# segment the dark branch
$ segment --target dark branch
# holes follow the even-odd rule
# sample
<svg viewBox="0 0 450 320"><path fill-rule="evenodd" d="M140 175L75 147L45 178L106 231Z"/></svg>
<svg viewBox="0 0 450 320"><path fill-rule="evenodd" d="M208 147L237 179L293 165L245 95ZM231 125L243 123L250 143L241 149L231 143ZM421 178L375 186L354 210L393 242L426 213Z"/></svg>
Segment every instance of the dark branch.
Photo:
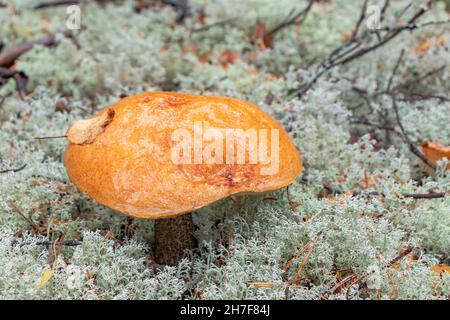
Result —
<svg viewBox="0 0 450 320"><path fill-rule="evenodd" d="M393 79L394 78L401 63L405 50L406 49L402 49L401 53L400 54L396 64L389 79L386 90L386 92L390 92Z"/></svg>
<svg viewBox="0 0 450 320"><path fill-rule="evenodd" d="M264 34L263 38L273 38L277 33L290 26L303 23L311 9L314 2L314 0L309 0L309 1L306 7L302 10L296 14L294 16L293 14L295 10L292 10L284 20L279 24Z"/></svg>
<svg viewBox="0 0 450 320"><path fill-rule="evenodd" d="M392 96L392 105L396 116L396 120L399 127L401 131L404 142L408 145L411 152L419 158L426 164L431 168L435 171L436 169L435 165L428 160L417 147L412 141L409 136L406 132L400 118L399 112L396 99L396 95L395 92Z"/></svg>
<svg viewBox="0 0 450 320"><path fill-rule="evenodd" d="M33 6L33 9L42 9L52 7L68 5L78 4L83 1L81 0L52 0L48 1L44 1L40 2Z"/></svg>
<svg viewBox="0 0 450 320"><path fill-rule="evenodd" d="M165 5L171 6L177 13L177 16L176 21L179 23L183 22L188 15L190 14L191 10L187 0L161 0L161 2Z"/></svg>
<svg viewBox="0 0 450 320"><path fill-rule="evenodd" d="M54 34L50 34L41 38L28 42L19 45L15 47L11 48L5 50L0 53L0 67L7 68L11 67L19 57L30 50L36 45L53 46L56 42L56 38ZM72 32L68 30L63 32L64 35L70 37Z"/></svg>
<svg viewBox="0 0 450 320"><path fill-rule="evenodd" d="M15 172L14 173L24 170L27 165L28 164L25 164L21 166L17 168L16 168L1 170L0 169L0 174L11 172Z"/></svg>
<svg viewBox="0 0 450 320"><path fill-rule="evenodd" d="M447 195L446 194L445 192L429 192L431 193L419 194L402 194L402 196L406 198L423 199L430 199L443 198Z"/></svg>
<svg viewBox="0 0 450 320"><path fill-rule="evenodd" d="M395 13L395 16L397 20L401 18L409 9L413 4L413 1L410 1L407 5L398 12Z"/></svg>
<svg viewBox="0 0 450 320"><path fill-rule="evenodd" d="M329 71L338 66L344 65L365 55L381 47L395 38L405 30L414 30L421 27L432 24L432 22L421 24L416 24L416 21L427 12L430 11L431 1L427 1L425 5L420 8L405 24L387 28L374 30L366 30L360 33L360 27L365 17L366 6L367 2L365 1L361 10L360 16L357 22L351 37L347 42L335 49L324 59L318 64L316 73L313 78L298 89L297 93L299 97L303 96L319 79ZM377 41L371 43L371 34L377 34ZM442 22L433 22L436 23L444 23Z"/></svg>
<svg viewBox="0 0 450 320"><path fill-rule="evenodd" d="M440 67L433 69L422 75L415 77L410 80L409 80L404 83L399 85L394 88L394 91L398 89L404 88L408 88L410 85L419 83L426 79L444 71L446 67L446 65L445 64Z"/></svg>
<svg viewBox="0 0 450 320"><path fill-rule="evenodd" d="M11 204L11 208L24 219L27 221L33 230L34 233L39 234L40 232L40 228L31 218L26 216L24 212L23 212L21 208L19 208L15 202L12 202Z"/></svg>
<svg viewBox="0 0 450 320"><path fill-rule="evenodd" d="M357 23L355 28L354 29L351 37L350 42L353 42L356 37L358 33L362 23L364 20L366 16L366 15L368 0L365 0L362 7L361 11L360 16Z"/></svg>
<svg viewBox="0 0 450 320"><path fill-rule="evenodd" d="M21 71L4 68L0 67L0 85L2 85L4 81L9 79L11 78L15 80L17 90L21 99L24 100L27 93L28 76L23 72Z"/></svg>
<svg viewBox="0 0 450 320"><path fill-rule="evenodd" d="M191 33L194 33L203 32L215 27L222 26L228 23L237 19L238 18L230 18L223 20L206 25L202 27L198 28L192 30Z"/></svg>
<svg viewBox="0 0 450 320"><path fill-rule="evenodd" d="M34 137L35 140L41 140L52 139L56 139L67 138L67 135L63 135L59 136L46 136L38 137Z"/></svg>
<svg viewBox="0 0 450 320"><path fill-rule="evenodd" d="M404 248L401 251L397 256L382 267L381 270L384 270L391 267L392 266L397 263L409 254L411 253L414 248L414 246L413 245L409 245ZM350 283L350 284L347 288L346 294L346 298L349 299L350 291L351 288L355 285L366 279L371 274L369 273L365 273ZM353 280L356 277L352 277Z"/></svg>
<svg viewBox="0 0 450 320"><path fill-rule="evenodd" d="M390 4L390 0L385 0L385 2L381 11L380 16L380 22L383 22L384 21L387 10Z"/></svg>
<svg viewBox="0 0 450 320"><path fill-rule="evenodd" d="M420 24L412 23L396 27L386 27L378 29L376 30L379 31L387 31L406 30L413 30L421 28L426 26L435 25L447 24L450 23L450 20L444 20L440 21L432 21Z"/></svg>
<svg viewBox="0 0 450 320"><path fill-rule="evenodd" d="M70 246L78 246L82 244L82 241L78 240L63 240L57 242L57 245ZM54 242L46 240L48 241L39 241L35 243L38 245L42 245L49 246L53 244L53 243Z"/></svg>
<svg viewBox="0 0 450 320"><path fill-rule="evenodd" d="M77 246L82 245L82 240L67 240L57 241L56 243L48 240L39 241L35 242L19 242L19 241L15 239L10 243L13 245L19 244L21 245L32 244L48 246L55 244L59 246Z"/></svg>

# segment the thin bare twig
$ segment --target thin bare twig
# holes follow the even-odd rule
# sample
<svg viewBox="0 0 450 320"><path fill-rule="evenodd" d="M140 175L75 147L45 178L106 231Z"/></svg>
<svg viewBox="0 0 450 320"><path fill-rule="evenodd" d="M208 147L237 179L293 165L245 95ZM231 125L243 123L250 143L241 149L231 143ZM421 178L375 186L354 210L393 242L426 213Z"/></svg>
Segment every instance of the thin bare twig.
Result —
<svg viewBox="0 0 450 320"><path fill-rule="evenodd" d="M11 208L23 218L29 223L35 233L39 234L40 232L40 227L30 218L26 216L23 212L17 205L15 202L12 202L11 204Z"/></svg>
<svg viewBox="0 0 450 320"><path fill-rule="evenodd" d="M287 186L286 189L288 203L291 209L291 211L294 215L296 212L296 207L302 204L298 202L292 200L289 190L289 186Z"/></svg>
<svg viewBox="0 0 450 320"><path fill-rule="evenodd" d="M58 245L67 246L78 246L82 244L82 240L64 240L56 242ZM45 241L39 241L35 243L38 245L52 246L53 242L48 240L43 240Z"/></svg>
<svg viewBox="0 0 450 320"><path fill-rule="evenodd" d="M397 20L401 18L409 9L413 4L413 1L410 1L406 6L399 11L395 13L395 16Z"/></svg>
<svg viewBox="0 0 450 320"><path fill-rule="evenodd" d="M329 71L338 66L344 65L365 55L381 47L395 38L405 30L414 30L432 23L425 23L420 25L415 23L418 19L430 10L432 1L428 0L405 24L392 27L373 30L367 30L360 33L360 27L365 16L365 9L366 2L364 2L359 19L349 40L342 45L335 49L324 59L317 65L316 74L307 82L300 87L296 92L298 97L302 97L319 79ZM377 41L371 43L371 35L375 33L377 36Z"/></svg>
<svg viewBox="0 0 450 320"><path fill-rule="evenodd" d="M351 288L365 279L371 274L366 273L358 277L353 273L343 279L332 288L322 295L326 298L331 293L336 293L336 291L347 283L351 280L353 280L347 288L346 295L347 299L349 299L350 291ZM385 269L389 268L402 259L410 253L411 253L414 247L411 244L402 249L398 256L397 256L382 267L381 270L385 270Z"/></svg>
<svg viewBox="0 0 450 320"><path fill-rule="evenodd" d="M419 158L432 169L436 171L436 166L425 157L422 153L412 141L404 128L400 117L396 99L396 95L395 92L392 96L392 105L396 116L396 120L399 127L401 131L404 142L408 145L411 152Z"/></svg>
<svg viewBox="0 0 450 320"><path fill-rule="evenodd" d="M421 82L426 79L439 73L440 73L446 69L446 64L443 65L437 68L435 68L429 71L422 75L420 75L409 80L393 88L393 91L396 91L400 89L407 88L411 85L414 84Z"/></svg>
<svg viewBox="0 0 450 320"><path fill-rule="evenodd" d="M2 82L11 78L15 80L16 86L17 92L18 92L21 99L24 100L26 96L27 92L28 77L24 72L7 68L0 67L0 81L1 79L0 85L3 84Z"/></svg>
<svg viewBox="0 0 450 320"><path fill-rule="evenodd" d="M444 198L448 192L431 192L427 193L420 193L416 194L410 193L402 193L398 194L398 196L403 198L424 199L433 199ZM374 196L381 196L386 197L386 195L382 193L378 192L369 192L364 194ZM361 195L361 192L356 192L351 195L354 196Z"/></svg>
<svg viewBox="0 0 450 320"><path fill-rule="evenodd" d="M366 16L367 7L368 3L368 0L365 0L362 7L361 11L360 16L356 25L356 26L353 31L350 40L350 42L353 42L356 37L358 33L362 23L364 20Z"/></svg>
<svg viewBox="0 0 450 320"><path fill-rule="evenodd" d="M431 199L444 198L448 194L450 194L450 191L443 191L445 192L431 190L427 193L395 193L399 197L405 198L422 199ZM346 191L340 189L328 183L322 183L323 188L327 190L331 194L342 194L346 192ZM387 196L383 193L375 191L367 192L362 193L362 192L355 191L350 195L353 197L362 195L362 196L366 195L371 196L380 196L385 197ZM306 179L304 183L309 183Z"/></svg>
<svg viewBox="0 0 450 320"><path fill-rule="evenodd" d="M67 138L67 135L63 135L59 136L48 136L38 137L34 137L35 140L41 140L50 139L54 139Z"/></svg>
<svg viewBox="0 0 450 320"><path fill-rule="evenodd" d="M390 92L392 83L395 76L400 65L405 52L405 49L402 49L396 64L389 79L386 89L386 92Z"/></svg>
<svg viewBox="0 0 450 320"><path fill-rule="evenodd" d="M296 274L293 280L291 280L291 283L293 283L297 282L301 280L301 273L305 266L312 252L321 236L321 232L319 232L310 245L309 249L304 258L302 262L298 268L296 272Z"/></svg>
<svg viewBox="0 0 450 320"><path fill-rule="evenodd" d="M385 0L385 2L382 8L380 15L380 22L383 22L385 18L387 10L390 5L390 0Z"/></svg>
<svg viewBox="0 0 450 320"><path fill-rule="evenodd" d="M407 194L405 193L401 194L402 196L406 198L423 199L430 199L443 198L445 197L447 193L445 192L429 192L431 193L417 194Z"/></svg>
<svg viewBox="0 0 450 320"><path fill-rule="evenodd" d="M305 8L299 12L297 14L293 15L295 10L292 10L284 20L273 28L265 33L263 37L264 38L273 38L277 33L290 26L303 23L311 9L314 2L314 0L309 0L309 1Z"/></svg>
<svg viewBox="0 0 450 320"><path fill-rule="evenodd" d="M399 29L406 30L413 30L421 28L426 26L437 25L446 24L450 23L450 20L442 20L438 21L432 21L424 23L419 24L415 23L411 23L396 27L386 27L378 29L376 30L379 31L388 31L401 30Z"/></svg>
<svg viewBox="0 0 450 320"><path fill-rule="evenodd" d="M400 92L404 95L403 99L404 101L413 100L413 101L434 99L439 100L442 102L446 102L450 101L450 98L448 97L437 94L432 94L434 93L429 94L425 93L411 91L403 89L400 89L399 92Z"/></svg>
<svg viewBox="0 0 450 320"><path fill-rule="evenodd" d="M411 253L414 247L413 245L409 245L403 249L398 256L393 259L382 267L381 270L385 270L393 265L398 262L410 253ZM349 286L347 288L346 295L347 299L349 299L350 289L355 285L359 283L365 279L370 275L369 273L365 273L351 282Z"/></svg>
<svg viewBox="0 0 450 320"><path fill-rule="evenodd" d="M79 3L84 1L82 0L50 0L48 1L43 1L38 3L33 6L33 9L43 9L47 8L52 7L67 5L79 4Z"/></svg>
<svg viewBox="0 0 450 320"><path fill-rule="evenodd" d="M19 244L20 243L21 245L32 244L48 246L50 246L54 245L55 242L54 242L47 240L40 241L34 242L19 242L19 241L15 239L10 243L13 245ZM61 241L57 241L57 245L60 246L77 246L82 245L83 240L63 240Z"/></svg>
<svg viewBox="0 0 450 320"><path fill-rule="evenodd" d="M56 42L56 38L54 34L49 34L38 39L18 45L18 46L11 48L5 50L0 53L0 67L7 68L11 67L19 57L30 50L36 45L53 46ZM64 36L70 37L72 34L70 30L63 31Z"/></svg>
<svg viewBox="0 0 450 320"><path fill-rule="evenodd" d="M161 0L161 2L165 5L171 6L177 13L177 16L176 21L179 23L183 22L188 15L190 14L191 10L187 0Z"/></svg>
<svg viewBox="0 0 450 320"><path fill-rule="evenodd" d="M215 22L192 30L191 33L196 33L203 32L215 27L222 26L237 19L235 16L234 18L230 18Z"/></svg>
<svg viewBox="0 0 450 320"><path fill-rule="evenodd" d="M11 172L15 172L14 173L22 171L27 165L28 164L25 164L17 168L10 169L0 170L0 174Z"/></svg>

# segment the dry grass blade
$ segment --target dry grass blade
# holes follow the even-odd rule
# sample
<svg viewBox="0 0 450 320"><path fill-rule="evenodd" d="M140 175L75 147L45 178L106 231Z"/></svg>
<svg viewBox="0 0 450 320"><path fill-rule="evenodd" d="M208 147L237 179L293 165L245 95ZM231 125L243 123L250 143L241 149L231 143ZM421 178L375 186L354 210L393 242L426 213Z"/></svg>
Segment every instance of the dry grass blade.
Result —
<svg viewBox="0 0 450 320"><path fill-rule="evenodd" d="M35 233L38 234L40 233L40 227L30 218L26 216L23 212L14 201L11 204L11 208L23 218L29 223Z"/></svg>
<svg viewBox="0 0 450 320"><path fill-rule="evenodd" d="M320 238L321 234L318 234L309 246L309 249L306 255L296 272L296 274L293 280L291 280L291 283L295 283L301 280L302 278L301 273L303 270L310 257L311 254L317 243Z"/></svg>

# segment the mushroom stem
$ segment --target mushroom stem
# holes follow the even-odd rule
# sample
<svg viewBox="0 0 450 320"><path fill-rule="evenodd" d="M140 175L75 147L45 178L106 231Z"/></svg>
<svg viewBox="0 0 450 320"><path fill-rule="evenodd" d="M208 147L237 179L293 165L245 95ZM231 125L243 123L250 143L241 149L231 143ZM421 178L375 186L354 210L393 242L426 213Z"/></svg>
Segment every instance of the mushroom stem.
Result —
<svg viewBox="0 0 450 320"><path fill-rule="evenodd" d="M193 237L194 226L191 213L189 213L177 217L157 219L155 222L155 234L156 252L155 259L157 264L176 265L183 257L186 250L195 248L197 244L194 235Z"/></svg>

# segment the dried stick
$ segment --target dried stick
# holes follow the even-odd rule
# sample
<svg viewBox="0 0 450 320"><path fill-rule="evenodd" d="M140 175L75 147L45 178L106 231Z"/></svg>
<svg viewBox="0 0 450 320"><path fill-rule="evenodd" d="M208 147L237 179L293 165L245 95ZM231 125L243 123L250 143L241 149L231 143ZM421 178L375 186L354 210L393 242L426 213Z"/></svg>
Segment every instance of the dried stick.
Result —
<svg viewBox="0 0 450 320"><path fill-rule="evenodd" d="M300 279L301 281L301 273L305 266L312 252L321 236L321 235L320 231L319 233L312 242L308 251L306 254L306 255L298 269L297 268L296 274L293 280L291 280L291 283L294 283L299 281Z"/></svg>
<svg viewBox="0 0 450 320"><path fill-rule="evenodd" d="M263 37L265 39L270 38L274 38L275 34L290 26L303 23L311 9L314 2L314 0L309 0L309 1L306 7L295 15L293 15L294 11L293 9L284 20L279 24L270 30L265 33Z"/></svg>
<svg viewBox="0 0 450 320"><path fill-rule="evenodd" d="M26 244L34 244L39 245L50 246L54 244L55 243L59 246L77 246L82 245L82 240L65 240L53 242L48 240L42 240L44 241L30 242L24 242L20 243L21 245ZM13 245L17 244L20 242L19 241L15 239L10 243Z"/></svg>
<svg viewBox="0 0 450 320"><path fill-rule="evenodd" d="M359 277L358 278L356 274L352 274L346 277L332 288L323 294L323 295L326 299L330 293L334 293L341 287L351 280L354 279L347 288L346 295L347 299L349 299L350 289L355 285L359 283L365 279L370 275L369 273L365 273ZM411 253L414 247L411 245L409 245L404 248L403 249L398 256L393 259L382 267L381 270L384 270L390 267L402 259L410 253Z"/></svg>
<svg viewBox="0 0 450 320"><path fill-rule="evenodd" d="M161 2L165 5L171 6L177 13L177 16L176 21L179 23L183 22L188 15L190 14L191 10L187 0L161 0Z"/></svg>
<svg viewBox="0 0 450 320"><path fill-rule="evenodd" d="M415 24L418 19L430 10L432 1L428 0L405 24L392 27L375 30L367 30L361 33L359 31L365 16L367 1L365 1L361 10L361 14L357 22L351 37L347 42L335 49L323 60L318 64L316 73L311 80L300 87L296 92L298 97L302 97L319 79L329 71L338 66L346 64L363 56L381 47L395 38L405 30L414 30L427 25L445 23L445 21L432 22L421 24ZM376 42L370 44L370 35L376 34L378 38ZM379 34L384 31L384 35ZM363 45L365 41L367 44Z"/></svg>
<svg viewBox="0 0 450 320"><path fill-rule="evenodd" d="M420 82L439 73L440 73L446 69L446 64L443 65L437 68L435 68L422 75L413 78L393 88L393 91L402 90L408 88L410 85L419 83ZM390 93L388 92L382 92L379 94L384 93Z"/></svg>
<svg viewBox="0 0 450 320"><path fill-rule="evenodd" d="M405 52L405 49L402 49L400 55L394 68L390 77L386 88L386 92L390 92L392 83L394 78L401 63L403 56Z"/></svg>
<svg viewBox="0 0 450 320"><path fill-rule="evenodd" d="M35 233L39 234L40 232L40 227L30 218L26 216L23 212L17 205L15 202L12 202L11 204L11 208L23 218L29 223Z"/></svg>
<svg viewBox="0 0 450 320"><path fill-rule="evenodd" d="M418 24L416 23L412 23L406 24L402 26L392 28L390 27L386 27L378 29L376 30L381 31L391 31L400 29L400 28L404 30L413 30L421 28L427 26L434 25L438 25L450 23L450 19L446 20L434 21Z"/></svg>
<svg viewBox="0 0 450 320"><path fill-rule="evenodd" d="M56 38L54 34L50 34L35 40L21 44L15 47L11 48L5 50L0 53L0 67L7 68L11 67L19 57L30 50L36 45L53 46L56 42ZM72 31L68 30L63 32L64 35L70 37Z"/></svg>
<svg viewBox="0 0 450 320"><path fill-rule="evenodd" d="M413 245L409 245L403 249L398 256L393 259L382 267L381 270L384 270L390 267L402 259L410 253L411 253L414 247ZM350 289L355 285L359 283L365 279L371 274L367 273L359 277L350 283L351 284L347 287L346 296L348 300L349 298Z"/></svg>
<svg viewBox="0 0 450 320"><path fill-rule="evenodd" d="M450 194L450 191L438 192L440 191L433 191L429 190L431 191L427 193L398 193L397 195L398 197L418 199L431 199L444 198L448 194ZM327 190L330 194L341 194L346 191L340 190L332 185L327 183L323 183L323 188ZM360 195L381 196L386 197L385 193L375 192L361 193L363 192L352 192L352 197ZM307 178L305 178L303 183L308 183Z"/></svg>
<svg viewBox="0 0 450 320"><path fill-rule="evenodd" d="M27 89L28 79L27 75L24 72L16 70L12 70L7 68L4 68L0 67L0 80L7 80L11 78L15 80L17 90L21 99L24 100L27 93ZM2 83L2 81L0 81L0 86Z"/></svg>
<svg viewBox="0 0 450 320"><path fill-rule="evenodd" d="M48 1L44 1L40 2L33 6L33 9L43 9L47 8L52 7L67 5L79 4L79 3L84 1L82 0L50 0Z"/></svg>
<svg viewBox="0 0 450 320"><path fill-rule="evenodd" d="M78 240L64 240L60 241L57 241L57 245L70 246L78 246L82 244L82 241ZM35 243L38 245L42 245L49 246L53 244L52 241L46 240L44 241L39 241Z"/></svg>
<svg viewBox="0 0 450 320"><path fill-rule="evenodd" d="M215 22L192 30L191 33L196 33L203 32L215 27L222 26L237 19L235 16L234 18L230 18Z"/></svg>
<svg viewBox="0 0 450 320"><path fill-rule="evenodd" d="M405 198L422 199L434 199L443 198L450 192L431 192L427 193L420 193L416 194L410 193L399 193L398 196L401 197ZM370 192L365 194L372 196L381 196L386 197L386 195L382 193L378 192ZM351 195L354 196L361 195L361 192L356 192Z"/></svg>
<svg viewBox="0 0 450 320"><path fill-rule="evenodd" d="M34 137L35 140L41 140L50 139L54 139L67 138L67 135L63 135L59 136L46 136L38 137Z"/></svg>
<svg viewBox="0 0 450 320"><path fill-rule="evenodd" d="M383 22L384 21L387 10L390 4L390 0L385 0L385 2L382 8L380 15L380 22Z"/></svg>
<svg viewBox="0 0 450 320"><path fill-rule="evenodd" d="M23 165L17 168L9 169L2 170L1 169L0 174L11 172L14 172L15 173L23 170L28 165L26 164Z"/></svg>
<svg viewBox="0 0 450 320"><path fill-rule="evenodd" d="M368 0L365 0L362 7L361 11L360 16L356 25L356 26L353 31L350 40L350 42L353 42L357 35L361 26L361 25L365 18L367 9Z"/></svg>
<svg viewBox="0 0 450 320"><path fill-rule="evenodd" d="M392 96L392 104L396 117L397 123L401 131L404 142L408 145L411 152L419 158L432 169L436 171L436 166L427 159L412 141L404 128L403 124L402 124L398 109L395 92Z"/></svg>
<svg viewBox="0 0 450 320"><path fill-rule="evenodd" d="M444 198L446 194L446 192L429 192L431 193L421 194L404 194L406 193L401 194L402 196L406 198L423 199L429 199Z"/></svg>

